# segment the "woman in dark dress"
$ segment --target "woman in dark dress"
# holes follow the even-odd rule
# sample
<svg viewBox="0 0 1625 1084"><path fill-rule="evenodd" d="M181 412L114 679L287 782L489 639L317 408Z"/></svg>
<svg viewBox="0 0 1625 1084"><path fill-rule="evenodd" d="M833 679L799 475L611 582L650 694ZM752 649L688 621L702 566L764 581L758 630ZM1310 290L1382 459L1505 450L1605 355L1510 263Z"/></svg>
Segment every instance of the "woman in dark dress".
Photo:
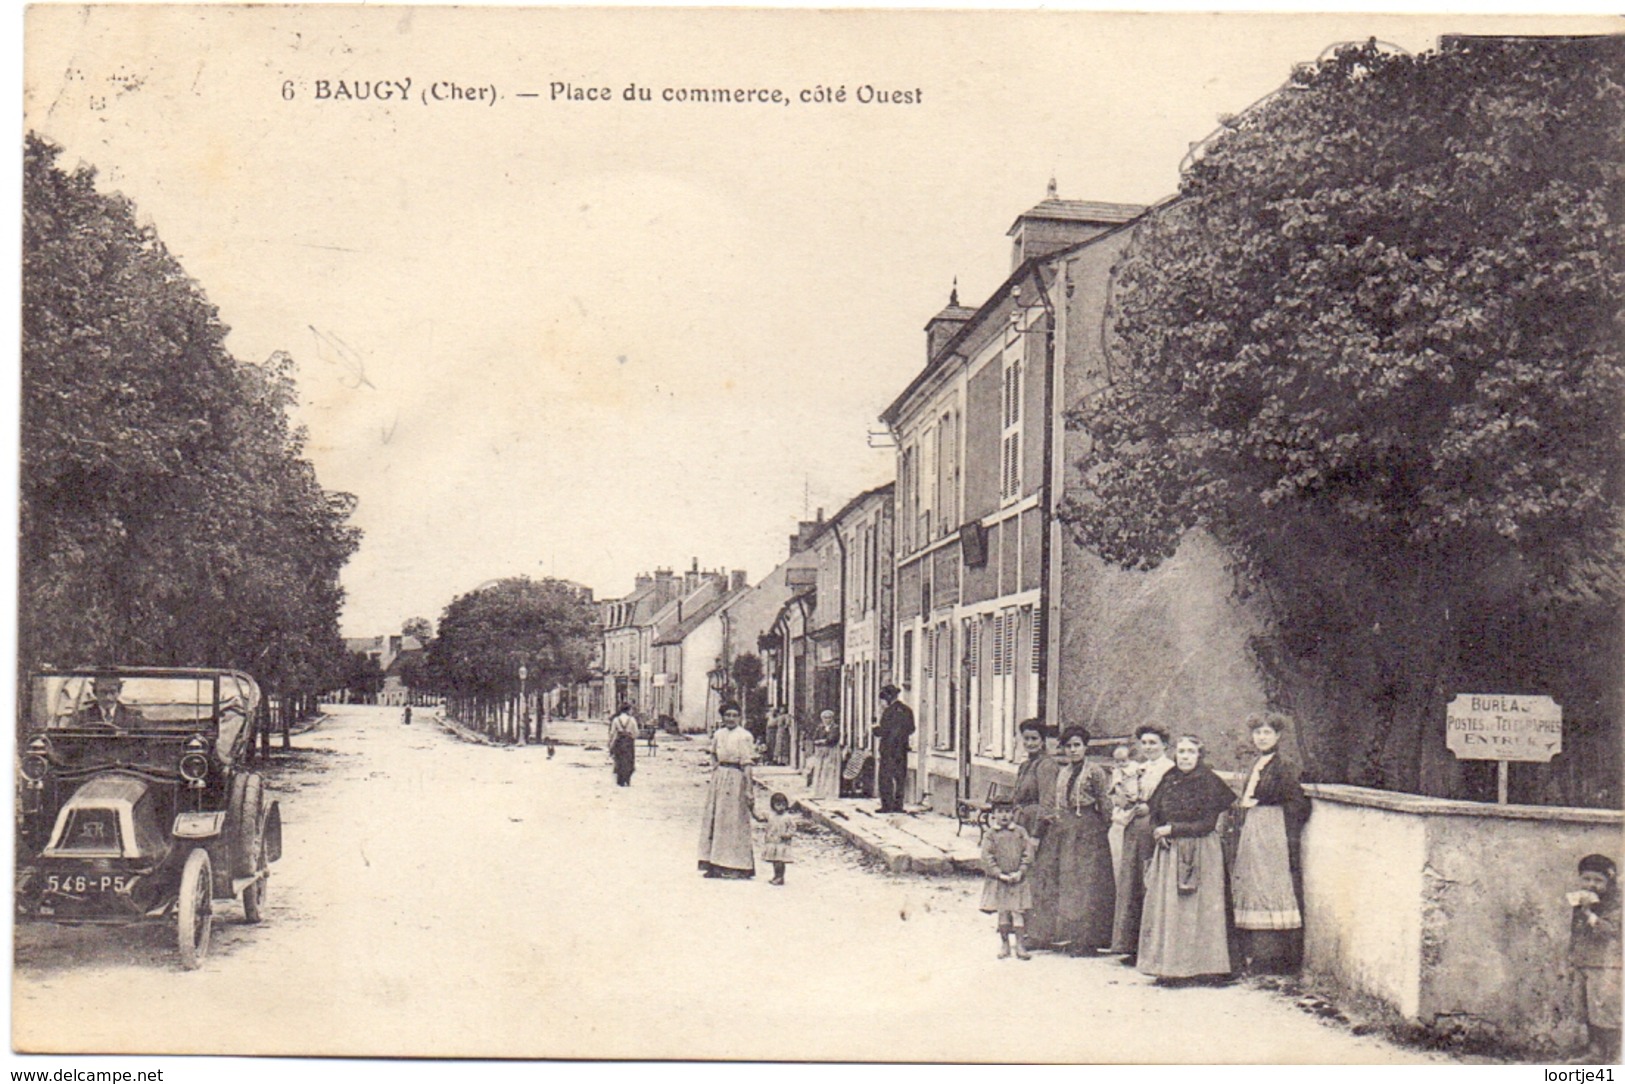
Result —
<svg viewBox="0 0 1625 1084"><path fill-rule="evenodd" d="M1046 947L1053 942L1057 902L1057 849L1042 844L1056 813L1055 791L1061 765L1047 750L1048 729L1041 721L1034 719L1021 723L1020 735L1027 756L1018 769L1012 799L1016 814L1016 823L1039 843L1038 853L1028 878L1032 891L1033 903L1026 920L1026 939L1029 946Z"/></svg>
<svg viewBox="0 0 1625 1084"><path fill-rule="evenodd" d="M1287 716L1272 713L1250 720L1252 740L1259 753L1236 808L1243 819L1231 879L1235 926L1240 933L1245 969L1250 972L1292 972L1298 968L1302 949L1303 903L1299 840L1311 806L1303 791L1299 769L1277 752L1280 737L1291 721Z"/></svg>
<svg viewBox="0 0 1625 1084"><path fill-rule="evenodd" d="M1235 793L1208 767L1201 763L1201 742L1193 736L1184 736L1175 745L1175 767L1164 775L1149 803L1155 849L1148 872L1137 960L1138 969L1163 981L1230 974L1230 965L1223 850L1218 829L1219 819L1235 800Z"/></svg>
<svg viewBox="0 0 1625 1084"><path fill-rule="evenodd" d="M1062 734L1062 749L1066 762L1057 779L1053 818L1043 843L1054 850L1056 902L1053 942L1074 955L1091 955L1110 944L1115 900L1115 889L1108 837L1111 811L1109 774L1102 766L1086 764L1085 756L1090 734L1082 727L1070 727Z"/></svg>

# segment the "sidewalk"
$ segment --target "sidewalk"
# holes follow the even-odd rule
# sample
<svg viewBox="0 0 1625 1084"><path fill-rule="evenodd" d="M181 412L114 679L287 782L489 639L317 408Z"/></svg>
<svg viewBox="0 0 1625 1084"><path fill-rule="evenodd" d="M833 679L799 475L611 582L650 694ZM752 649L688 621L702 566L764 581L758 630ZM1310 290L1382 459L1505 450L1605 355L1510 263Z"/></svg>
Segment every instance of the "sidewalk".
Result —
<svg viewBox="0 0 1625 1084"><path fill-rule="evenodd" d="M759 765L752 771L757 786L767 792L779 791L812 820L838 834L868 854L882 861L890 871L937 874L958 872L981 873L979 837L976 828L968 825L956 835L957 822L947 817L929 812L879 815L877 799L812 799L803 771L785 767Z"/></svg>
<svg viewBox="0 0 1625 1084"><path fill-rule="evenodd" d="M795 809L881 862L893 873L981 873L978 829L969 825L956 835L957 823L951 818L930 812L879 815L877 799L812 799L803 770L779 766L757 765L753 770L754 781L765 795L783 791ZM547 736L561 746L604 747L605 722L555 719L547 723ZM485 737L436 712L432 720L467 741L492 745ZM663 752L696 748L695 736L662 734L657 740ZM644 747L640 742L639 754L644 756Z"/></svg>

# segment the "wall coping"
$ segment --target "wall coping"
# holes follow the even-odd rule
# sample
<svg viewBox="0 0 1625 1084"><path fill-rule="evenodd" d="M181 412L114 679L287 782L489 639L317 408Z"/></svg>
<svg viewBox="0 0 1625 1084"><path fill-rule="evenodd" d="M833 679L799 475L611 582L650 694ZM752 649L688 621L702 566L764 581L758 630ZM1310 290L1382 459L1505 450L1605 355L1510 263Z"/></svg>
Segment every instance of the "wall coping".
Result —
<svg viewBox="0 0 1625 1084"><path fill-rule="evenodd" d="M1341 784L1306 784L1303 790L1316 800L1425 816L1454 816L1514 820L1527 820L1620 826L1625 823L1625 813L1619 810L1489 803L1434 797Z"/></svg>

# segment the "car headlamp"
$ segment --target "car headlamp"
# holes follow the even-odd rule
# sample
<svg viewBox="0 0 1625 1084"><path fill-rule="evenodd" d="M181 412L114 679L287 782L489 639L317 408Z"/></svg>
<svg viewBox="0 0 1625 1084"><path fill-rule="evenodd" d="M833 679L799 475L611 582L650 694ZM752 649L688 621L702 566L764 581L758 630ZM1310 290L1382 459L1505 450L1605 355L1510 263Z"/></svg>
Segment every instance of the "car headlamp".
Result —
<svg viewBox="0 0 1625 1084"><path fill-rule="evenodd" d="M179 763L179 769L182 776L189 781L195 783L201 782L207 777L209 769L208 757L201 753L189 752L182 757Z"/></svg>
<svg viewBox="0 0 1625 1084"><path fill-rule="evenodd" d="M20 762L19 769L24 778L30 782L40 782L48 774L50 765L48 760L44 755L32 752L25 755Z"/></svg>

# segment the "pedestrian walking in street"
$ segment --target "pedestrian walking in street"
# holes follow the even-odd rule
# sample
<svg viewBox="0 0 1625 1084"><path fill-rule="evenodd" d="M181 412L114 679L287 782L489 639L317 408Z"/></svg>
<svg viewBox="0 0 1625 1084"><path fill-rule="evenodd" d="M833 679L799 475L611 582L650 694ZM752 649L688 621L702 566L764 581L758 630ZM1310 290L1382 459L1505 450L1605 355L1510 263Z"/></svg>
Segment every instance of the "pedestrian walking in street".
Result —
<svg viewBox="0 0 1625 1084"><path fill-rule="evenodd" d="M1155 848L1147 876L1137 963L1138 969L1165 984L1196 977L1228 976L1231 970L1226 909L1224 858L1218 827L1220 819L1236 800L1234 792L1201 760L1202 744L1195 736L1184 736L1175 745L1175 767L1164 775L1149 803Z"/></svg>
<svg viewBox="0 0 1625 1084"><path fill-rule="evenodd" d="M1568 955L1574 978L1576 1008L1588 1031L1587 1059L1607 1064L1619 1063L1621 1053L1621 979L1622 975L1621 904L1615 863L1604 855L1590 854L1579 860L1579 888L1566 896L1571 909L1571 938Z"/></svg>
<svg viewBox="0 0 1625 1084"><path fill-rule="evenodd" d="M628 787L635 771L636 743L639 731L639 725L629 703L622 702L608 724L608 752L612 763L617 786Z"/></svg>
<svg viewBox="0 0 1625 1084"><path fill-rule="evenodd" d="M1014 933L1016 956L1024 961L1030 958L1025 938L1027 912L1033 907L1033 894L1029 876L1036 855L1037 841L1023 828L1015 823L1015 808L1008 800L995 803L990 813L992 824L982 840L981 859L985 877L980 909L984 913L996 914L1001 944L998 958L1005 959L1011 955L1011 937Z"/></svg>
<svg viewBox="0 0 1625 1084"><path fill-rule="evenodd" d="M1135 736L1142 768L1132 791L1125 791L1124 802L1132 798L1134 804L1125 806L1128 815L1124 827L1123 849L1116 871L1117 894L1111 951L1124 955L1122 963L1131 967L1136 962L1146 887L1146 875L1155 850L1149 800L1164 776L1175 765L1168 755L1169 733L1161 727L1147 724L1137 728Z"/></svg>
<svg viewBox="0 0 1625 1084"><path fill-rule="evenodd" d="M1062 750L1065 761L1056 783L1055 814L1042 844L1055 853L1056 905L1053 942L1073 955L1090 955L1110 945L1115 898L1115 887L1107 836L1110 825L1110 777L1103 767L1087 764L1086 756L1089 733L1082 727L1070 727L1062 735Z"/></svg>
<svg viewBox="0 0 1625 1084"><path fill-rule="evenodd" d="M789 801L786 795L776 791L769 799L770 812L765 821L762 857L773 865L774 875L768 883L777 886L785 885L786 866L792 862L792 844L797 831L796 819L790 811Z"/></svg>
<svg viewBox="0 0 1625 1084"><path fill-rule="evenodd" d="M755 872L751 833L752 811L752 780L751 767L755 754L755 740L741 725L742 712L737 702L728 701L721 706L721 724L713 736L710 751L712 766L703 809L699 849L699 867L706 877L752 878Z"/></svg>
<svg viewBox="0 0 1625 1084"><path fill-rule="evenodd" d="M879 724L872 729L878 741L878 785L881 813L902 812L906 779L908 744L915 727L914 717L910 708L899 699L900 691L897 686L888 684L880 690L880 697L885 706Z"/></svg>
<svg viewBox="0 0 1625 1084"><path fill-rule="evenodd" d="M1299 842L1311 806L1302 788L1299 769L1279 753L1279 739L1291 721L1286 715L1271 713L1249 720L1252 741L1259 754L1236 806L1236 816L1242 818L1231 881L1234 924L1241 936L1242 970L1252 973L1286 973L1298 970L1302 949L1303 903Z"/></svg>
<svg viewBox="0 0 1625 1084"><path fill-rule="evenodd" d="M809 771L809 781L814 799L834 799L839 797L840 790L841 768L839 750L839 732L833 711L825 710L820 713L819 721L813 729L811 764Z"/></svg>
<svg viewBox="0 0 1625 1084"><path fill-rule="evenodd" d="M1020 725L1020 736L1027 756L1018 768L1012 795L1017 824L1037 841L1037 854L1029 876L1034 900L1026 921L1026 941L1029 947L1048 947L1053 941L1057 901L1057 850L1053 847L1044 848L1043 841L1058 811L1055 795L1062 764L1047 749L1048 728L1040 719L1030 719Z"/></svg>
<svg viewBox="0 0 1625 1084"><path fill-rule="evenodd" d="M410 705L404 706L403 715L403 724L409 726L412 722L412 709Z"/></svg>

